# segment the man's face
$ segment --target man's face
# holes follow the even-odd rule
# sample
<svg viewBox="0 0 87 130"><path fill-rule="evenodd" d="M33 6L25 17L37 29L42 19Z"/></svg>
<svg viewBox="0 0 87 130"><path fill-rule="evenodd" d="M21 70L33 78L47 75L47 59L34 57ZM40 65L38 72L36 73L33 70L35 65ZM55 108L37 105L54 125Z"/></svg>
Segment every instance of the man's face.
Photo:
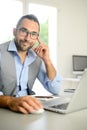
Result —
<svg viewBox="0 0 87 130"><path fill-rule="evenodd" d="M14 29L14 33L16 44L18 51L28 51L28 49L33 47L34 43L36 42L38 37L39 29L38 23L37 23L32 20L24 19L21 23L17 29Z"/></svg>

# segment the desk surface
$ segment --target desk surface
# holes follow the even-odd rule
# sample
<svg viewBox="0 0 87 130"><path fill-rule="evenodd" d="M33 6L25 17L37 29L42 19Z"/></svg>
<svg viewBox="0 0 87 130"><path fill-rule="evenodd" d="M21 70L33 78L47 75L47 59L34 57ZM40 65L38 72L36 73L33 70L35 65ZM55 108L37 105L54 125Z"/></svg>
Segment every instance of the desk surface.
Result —
<svg viewBox="0 0 87 130"><path fill-rule="evenodd" d="M39 115L33 114L26 115L22 114L13 112L9 110L1 109L0 107L0 130L87 130L87 109L86 109L76 112L64 115L46 111L42 114L37 114Z"/></svg>

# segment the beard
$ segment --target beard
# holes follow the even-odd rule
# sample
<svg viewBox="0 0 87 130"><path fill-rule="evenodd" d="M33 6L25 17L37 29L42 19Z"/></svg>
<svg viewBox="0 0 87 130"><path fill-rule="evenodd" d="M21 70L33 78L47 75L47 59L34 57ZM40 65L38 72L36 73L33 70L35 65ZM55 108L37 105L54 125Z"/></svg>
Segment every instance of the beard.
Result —
<svg viewBox="0 0 87 130"><path fill-rule="evenodd" d="M27 52L28 52L28 50L32 48L34 44L26 40L19 40L21 41L15 40L15 44L17 48L18 51Z"/></svg>

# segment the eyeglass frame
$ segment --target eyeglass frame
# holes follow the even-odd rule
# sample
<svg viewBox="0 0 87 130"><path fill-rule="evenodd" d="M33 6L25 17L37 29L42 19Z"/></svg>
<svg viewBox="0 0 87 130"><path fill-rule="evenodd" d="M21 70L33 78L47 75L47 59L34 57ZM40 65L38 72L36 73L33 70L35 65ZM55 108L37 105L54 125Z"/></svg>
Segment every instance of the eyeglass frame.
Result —
<svg viewBox="0 0 87 130"><path fill-rule="evenodd" d="M22 27L20 28L16 28L16 30L21 31L23 33L24 33L26 34L22 36L26 36L30 35L30 37L34 40L38 38L39 34L39 33L33 31L31 32L26 29L27 28ZM37 36L34 38L32 38L32 36Z"/></svg>

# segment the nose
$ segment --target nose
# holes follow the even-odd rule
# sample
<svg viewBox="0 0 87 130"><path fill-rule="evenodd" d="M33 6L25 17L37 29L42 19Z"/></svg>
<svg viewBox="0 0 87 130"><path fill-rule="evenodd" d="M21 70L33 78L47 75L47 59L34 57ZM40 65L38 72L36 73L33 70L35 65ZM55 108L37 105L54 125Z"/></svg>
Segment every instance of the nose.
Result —
<svg viewBox="0 0 87 130"><path fill-rule="evenodd" d="M25 37L26 40L31 40L31 35L28 33Z"/></svg>

